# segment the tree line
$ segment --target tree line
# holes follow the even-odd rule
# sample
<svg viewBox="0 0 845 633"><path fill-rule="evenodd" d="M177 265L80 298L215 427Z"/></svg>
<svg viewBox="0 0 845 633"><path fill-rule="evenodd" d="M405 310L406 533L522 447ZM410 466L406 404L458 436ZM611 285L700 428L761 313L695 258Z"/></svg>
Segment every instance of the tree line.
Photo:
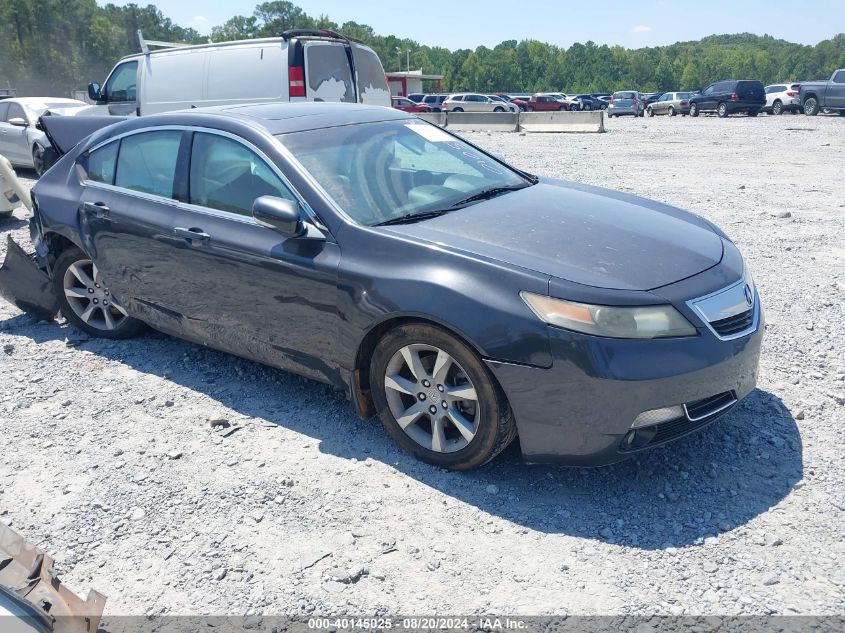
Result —
<svg viewBox="0 0 845 633"><path fill-rule="evenodd" d="M338 24L325 15L312 16L291 2L278 0L258 4L251 16L238 15L213 28L210 39L214 42L276 36L291 28L332 28L366 43L376 51L387 71L404 70L407 59L404 51L410 51L410 68L444 76L443 87L446 91L519 92L547 91L592 92L631 89L658 91L699 88L714 80L729 78L754 78L767 83L827 78L834 69L845 67L845 33L812 45L802 45L764 35L743 34L721 35L664 46L629 49L586 41L565 48L534 40L507 40L494 47L451 50L389 35L376 34L370 26L351 21ZM37 94L60 96L85 87L89 81L102 81L119 57L140 51L136 31L141 28L146 39L200 44L209 40L194 29L177 26L154 5L98 6L94 0L0 0L0 87L17 88L20 95Z"/></svg>

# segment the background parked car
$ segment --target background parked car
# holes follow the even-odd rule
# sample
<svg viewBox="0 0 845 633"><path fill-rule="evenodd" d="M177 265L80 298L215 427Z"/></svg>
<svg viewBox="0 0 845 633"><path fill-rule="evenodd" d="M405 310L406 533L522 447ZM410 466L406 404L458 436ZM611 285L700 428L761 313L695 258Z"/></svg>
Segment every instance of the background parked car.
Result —
<svg viewBox="0 0 845 633"><path fill-rule="evenodd" d="M690 115L695 118L702 112L716 112L719 117L723 118L738 112L743 112L751 116L756 116L766 104L765 88L760 81L752 80L726 80L712 83L698 94L693 95L690 99Z"/></svg>
<svg viewBox="0 0 845 633"><path fill-rule="evenodd" d="M449 94L428 94L423 97L422 103L429 106L433 112L441 112L443 102L448 98Z"/></svg>
<svg viewBox="0 0 845 633"><path fill-rule="evenodd" d="M406 98L416 103L420 103L424 97L425 95L422 93L412 93L406 96Z"/></svg>
<svg viewBox="0 0 845 633"><path fill-rule="evenodd" d="M627 115L638 116L644 116L644 108L642 102L641 94L636 91L617 91L611 97L607 111L608 117Z"/></svg>
<svg viewBox="0 0 845 633"><path fill-rule="evenodd" d="M517 104L513 103L505 97L497 94L489 94L488 97L505 105L510 112L515 113L519 113L520 109Z"/></svg>
<svg viewBox="0 0 845 633"><path fill-rule="evenodd" d="M643 107L646 108L650 104L654 102L660 98L663 93L655 92L653 93L643 93L642 95Z"/></svg>
<svg viewBox="0 0 845 633"><path fill-rule="evenodd" d="M414 102L408 98L402 97L392 97L391 99L393 108L407 112L414 113L420 113L431 112L432 108L426 104Z"/></svg>
<svg viewBox="0 0 845 633"><path fill-rule="evenodd" d="M44 172L43 151L49 144L44 133L35 127L38 118L48 110L60 114L74 114L82 108L86 108L87 104L78 100L47 97L10 98L0 101L0 154L6 157L13 165L34 169L39 176Z"/></svg>
<svg viewBox="0 0 845 633"><path fill-rule="evenodd" d="M574 100L569 109L575 111L581 110L585 111L600 110L604 110L608 108L608 103L597 98L589 94L574 95Z"/></svg>
<svg viewBox="0 0 845 633"><path fill-rule="evenodd" d="M807 116L816 116L821 108L826 111L837 111L841 116L845 116L845 68L834 71L829 81L801 82L800 87L800 96L803 109Z"/></svg>
<svg viewBox="0 0 845 633"><path fill-rule="evenodd" d="M662 95L656 100L646 106L646 114L651 117L663 114L670 116L681 114L685 116L689 113L689 100L692 93L688 92L667 92Z"/></svg>
<svg viewBox="0 0 845 633"><path fill-rule="evenodd" d="M550 94L534 94L526 104L526 110L529 112L560 111L569 111L571 103Z"/></svg>
<svg viewBox="0 0 845 633"><path fill-rule="evenodd" d="M800 84L796 83L774 84L765 87L766 100L766 104L762 111L775 115L779 115L784 112L789 111L796 114L802 111L800 95Z"/></svg>
<svg viewBox="0 0 845 633"><path fill-rule="evenodd" d="M458 94L450 95L442 104L443 111L450 112L506 112L510 111L509 104L491 98L485 95L474 93L460 93Z"/></svg>

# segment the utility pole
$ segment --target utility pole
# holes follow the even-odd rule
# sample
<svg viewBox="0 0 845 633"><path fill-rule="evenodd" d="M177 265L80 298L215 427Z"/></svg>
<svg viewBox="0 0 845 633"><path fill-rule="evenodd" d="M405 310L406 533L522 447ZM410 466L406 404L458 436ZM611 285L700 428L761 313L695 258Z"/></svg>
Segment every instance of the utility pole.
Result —
<svg viewBox="0 0 845 633"><path fill-rule="evenodd" d="M401 53L403 52L400 47L397 46L395 50L396 50L398 58L398 69L401 73Z"/></svg>

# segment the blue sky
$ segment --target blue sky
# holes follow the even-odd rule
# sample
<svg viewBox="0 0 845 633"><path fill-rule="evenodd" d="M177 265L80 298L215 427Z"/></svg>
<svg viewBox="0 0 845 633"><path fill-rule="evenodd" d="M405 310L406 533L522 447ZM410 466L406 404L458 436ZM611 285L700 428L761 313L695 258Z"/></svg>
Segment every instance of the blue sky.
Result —
<svg viewBox="0 0 845 633"><path fill-rule="evenodd" d="M326 14L339 24L351 20L370 25L380 34L392 34L413 39L421 43L456 48L474 48L480 45L492 46L504 40L532 38L566 47L573 43L592 40L596 43L632 47L661 45L715 34L745 32L771 35L791 41L813 44L845 30L845 2L834 0L799 2L792 0L702 0L698 2L663 0L588 0L515 2L511 0L462 0L458 2L425 3L406 0L303 0L293 2L312 15ZM194 27L203 34L235 14L250 15L257 4L256 0L229 0L225 2L194 0L158 0L152 2L177 24ZM145 5L148 0L136 0L137 4ZM122 0L112 1L117 5L127 4Z"/></svg>

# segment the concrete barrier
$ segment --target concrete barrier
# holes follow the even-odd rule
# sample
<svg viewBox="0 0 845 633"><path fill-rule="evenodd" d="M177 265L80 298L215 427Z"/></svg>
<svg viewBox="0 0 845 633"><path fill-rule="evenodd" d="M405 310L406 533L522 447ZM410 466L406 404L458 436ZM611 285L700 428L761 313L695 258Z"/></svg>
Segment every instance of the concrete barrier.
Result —
<svg viewBox="0 0 845 633"><path fill-rule="evenodd" d="M562 112L528 112L519 114L519 129L528 132L585 132L600 133L604 132L604 115L602 111L594 111L572 112L560 111Z"/></svg>
<svg viewBox="0 0 845 633"><path fill-rule="evenodd" d="M416 113L416 116L428 122L442 127L446 127L446 114L442 112L433 112L429 113Z"/></svg>
<svg viewBox="0 0 845 633"><path fill-rule="evenodd" d="M449 112L446 116L446 127L451 130L456 131L499 131L514 132L519 130L519 114L506 112L500 113L465 113L467 112L453 113Z"/></svg>

